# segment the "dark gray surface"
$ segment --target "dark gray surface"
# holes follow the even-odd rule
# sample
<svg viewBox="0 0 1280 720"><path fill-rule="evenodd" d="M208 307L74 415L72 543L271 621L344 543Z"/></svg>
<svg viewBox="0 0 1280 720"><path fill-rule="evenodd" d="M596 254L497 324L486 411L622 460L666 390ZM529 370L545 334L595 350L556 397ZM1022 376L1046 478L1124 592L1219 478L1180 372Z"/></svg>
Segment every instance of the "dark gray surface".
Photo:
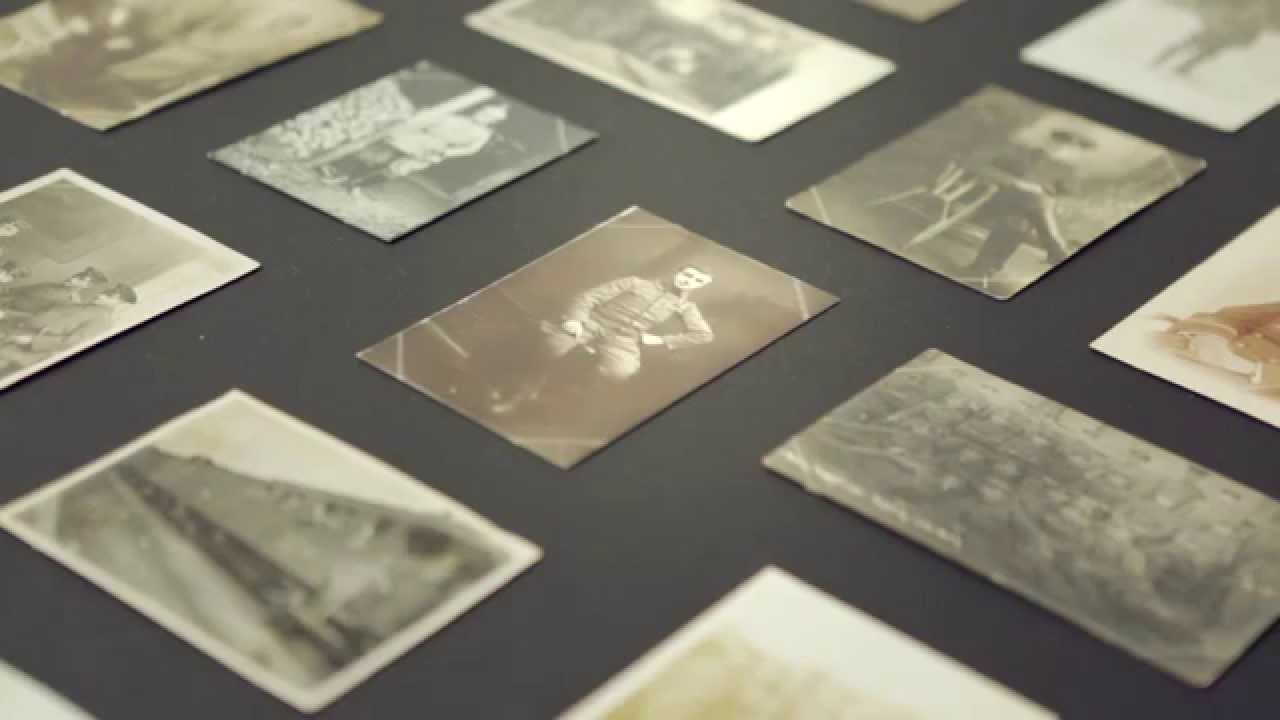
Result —
<svg viewBox="0 0 1280 720"><path fill-rule="evenodd" d="M0 501L15 498L236 385L385 459L543 546L548 557L532 571L320 715L328 719L553 717L766 563L775 563L1070 718L1274 718L1280 703L1280 637L1273 633L1209 691L1193 690L966 571L765 471L758 460L786 437L928 346L941 349L1271 494L1280 495L1275 429L1091 352L1089 342L1280 202L1280 113L1273 112L1236 135L1221 134L1020 64L1018 49L1093 4L1088 0L974 0L930 25L914 26L844 0L755 0L755 4L895 60L897 75L760 146L750 146L467 30L460 18L483 0L369 0L390 15L380 29L248 77L103 136L18 96L0 92L0 187L68 165L263 262L261 272L0 395ZM633 203L839 295L844 303L566 474L360 363L353 353L515 269ZM906 131L989 81L1208 159L1209 173L1106 237L1009 303L998 303L786 211L783 199ZM603 134L600 142L389 247L205 159L205 153L425 56ZM0 654L106 720L288 718L295 713L162 629L9 536L0 537Z"/></svg>

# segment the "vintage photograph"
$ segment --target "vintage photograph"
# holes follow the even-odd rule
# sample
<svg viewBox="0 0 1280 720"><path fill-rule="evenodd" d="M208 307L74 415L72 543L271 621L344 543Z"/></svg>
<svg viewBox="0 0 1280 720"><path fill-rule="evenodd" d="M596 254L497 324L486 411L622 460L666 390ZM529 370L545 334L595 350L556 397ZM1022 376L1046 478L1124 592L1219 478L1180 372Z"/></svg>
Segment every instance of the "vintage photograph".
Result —
<svg viewBox="0 0 1280 720"><path fill-rule="evenodd" d="M86 125L104 131L262 67L375 26L382 16L351 0L65 0L43 0L0 20L0 84Z"/></svg>
<svg viewBox="0 0 1280 720"><path fill-rule="evenodd" d="M255 684L306 713L320 710L508 583L538 560L541 551L415 480L357 450L236 390L170 423L101 460L0 510L1 526L205 652Z"/></svg>
<svg viewBox="0 0 1280 720"><path fill-rule="evenodd" d="M816 221L860 239L996 299L1008 299L1125 220L1180 187L1204 169L1206 163L1062 110L1049 107L1001 88L987 87L933 120L788 201L788 207Z"/></svg>
<svg viewBox="0 0 1280 720"><path fill-rule="evenodd" d="M856 0L861 3L915 22L924 22L933 19L946 12L959 6L967 0Z"/></svg>
<svg viewBox="0 0 1280 720"><path fill-rule="evenodd" d="M50 690L7 663L0 661L0 717L9 718L16 720L93 720L90 716Z"/></svg>
<svg viewBox="0 0 1280 720"><path fill-rule="evenodd" d="M479 31L748 142L759 142L875 83L894 71L893 63L732 0L502 0L468 17L467 22Z"/></svg>
<svg viewBox="0 0 1280 720"><path fill-rule="evenodd" d="M213 154L212 158L385 241L391 242L465 204L579 148L594 139L596 135L423 60Z"/></svg>
<svg viewBox="0 0 1280 720"><path fill-rule="evenodd" d="M797 435L765 459L766 466L812 491L855 511L1070 620L1094 635L1199 688L1213 683L1280 617L1280 504L1254 490L933 349L911 361Z"/></svg>
<svg viewBox="0 0 1280 720"><path fill-rule="evenodd" d="M0 195L0 391L84 350L225 285L256 269L258 264L179 223L68 170L60 170Z"/></svg>
<svg viewBox="0 0 1280 720"><path fill-rule="evenodd" d="M1026 62L1097 86L1224 132L1235 132L1280 103L1280 0L1112 0L1035 42L1022 52Z"/></svg>
<svg viewBox="0 0 1280 720"><path fill-rule="evenodd" d="M1272 273L1280 272L1280 209L1276 210L1097 340L1093 348L1127 364L1250 415L1280 428L1280 290Z"/></svg>
<svg viewBox="0 0 1280 720"><path fill-rule="evenodd" d="M837 303L833 296L643 210L632 208L488 287L360 353L365 361L552 463L568 469L659 412Z"/></svg>
<svg viewBox="0 0 1280 720"><path fill-rule="evenodd" d="M1052 720L1056 715L775 567L764 569L571 710L561 720L775 720L783 718L824 718L848 720Z"/></svg>

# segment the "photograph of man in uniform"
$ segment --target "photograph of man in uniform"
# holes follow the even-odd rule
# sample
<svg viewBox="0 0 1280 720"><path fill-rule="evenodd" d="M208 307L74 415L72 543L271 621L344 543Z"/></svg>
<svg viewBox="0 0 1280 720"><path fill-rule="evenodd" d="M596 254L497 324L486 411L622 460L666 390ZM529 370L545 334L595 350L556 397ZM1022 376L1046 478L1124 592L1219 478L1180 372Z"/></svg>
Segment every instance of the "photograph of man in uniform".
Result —
<svg viewBox="0 0 1280 720"><path fill-rule="evenodd" d="M634 207L477 293L360 353L363 360L559 467L570 468L683 397L832 306L835 297L638 208Z"/></svg>

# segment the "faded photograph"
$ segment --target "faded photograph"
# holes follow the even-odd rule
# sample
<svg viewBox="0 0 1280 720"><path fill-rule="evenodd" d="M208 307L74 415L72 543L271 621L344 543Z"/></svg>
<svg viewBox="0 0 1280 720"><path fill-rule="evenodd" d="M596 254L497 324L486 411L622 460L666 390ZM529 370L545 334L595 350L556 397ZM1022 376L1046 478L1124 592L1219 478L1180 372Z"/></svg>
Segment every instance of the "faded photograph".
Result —
<svg viewBox="0 0 1280 720"><path fill-rule="evenodd" d="M592 141L593 134L425 61L378 80L211 155L215 159L387 242L395 239Z"/></svg>
<svg viewBox="0 0 1280 720"><path fill-rule="evenodd" d="M44 0L0 20L0 84L95 129L106 130L261 67L377 25L382 16L350 0L66 0Z"/></svg>
<svg viewBox="0 0 1280 720"><path fill-rule="evenodd" d="M930 20L960 5L967 0L856 0L864 4L894 14L912 21L921 22Z"/></svg>
<svg viewBox="0 0 1280 720"><path fill-rule="evenodd" d="M427 487L244 394L234 392L175 421L101 461L11 505L0 516L1 525L280 698L309 713L325 706L519 574L538 558L537 548L500 530Z"/></svg>
<svg viewBox="0 0 1280 720"><path fill-rule="evenodd" d="M468 23L477 30L745 140L757 142L880 80L893 71L892 63L732 0L502 0L468 18Z"/></svg>
<svg viewBox="0 0 1280 720"><path fill-rule="evenodd" d="M563 720L776 720L784 718L818 718L832 720L934 720L988 718L995 720L1050 720L1056 716L777 569L768 567L563 716Z"/></svg>
<svg viewBox="0 0 1280 720"><path fill-rule="evenodd" d="M788 200L788 207L819 222L863 240L996 299L1008 299L1125 220L1176 189L1203 170L1205 163L1073 114L1044 105L997 87L987 87L938 117L818 185Z"/></svg>
<svg viewBox="0 0 1280 720"><path fill-rule="evenodd" d="M1023 60L1223 131L1236 131L1280 103L1280 0L1112 0L1024 49Z"/></svg>
<svg viewBox="0 0 1280 720"><path fill-rule="evenodd" d="M93 720L90 716L50 690L6 663L0 660L0 717L22 720Z"/></svg>
<svg viewBox="0 0 1280 720"><path fill-rule="evenodd" d="M1123 362L1246 413L1280 428L1280 289L1274 281L1280 266L1280 210L1276 210L1097 340L1092 347Z"/></svg>
<svg viewBox="0 0 1280 720"><path fill-rule="evenodd" d="M0 195L0 389L6 388L98 343L224 285L256 269L257 263L174 221L67 170L61 170Z"/></svg>
<svg viewBox="0 0 1280 720"><path fill-rule="evenodd" d="M1096 636L1197 687L1209 686L1280 616L1280 505L1259 492L932 349L847 402L765 458L768 468L915 541L1070 620Z"/></svg>
<svg viewBox="0 0 1280 720"><path fill-rule="evenodd" d="M644 210L633 208L481 291L360 353L362 359L554 464L568 469L663 409L832 306L837 300L827 293L697 235Z"/></svg>

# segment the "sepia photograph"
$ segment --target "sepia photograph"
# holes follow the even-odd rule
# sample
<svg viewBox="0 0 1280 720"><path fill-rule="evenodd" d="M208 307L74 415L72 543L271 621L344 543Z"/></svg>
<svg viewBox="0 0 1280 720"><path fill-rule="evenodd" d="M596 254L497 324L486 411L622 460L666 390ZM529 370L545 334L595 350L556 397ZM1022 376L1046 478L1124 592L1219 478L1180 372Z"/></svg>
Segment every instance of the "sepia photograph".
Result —
<svg viewBox="0 0 1280 720"><path fill-rule="evenodd" d="M732 0L501 0L467 18L468 25L497 39L748 142L759 142L875 83L892 73L895 66L889 61Z"/></svg>
<svg viewBox="0 0 1280 720"><path fill-rule="evenodd" d="M764 569L562 716L562 720L775 720L783 718L824 718L849 720L1053 720L1057 716L894 629L774 567Z"/></svg>
<svg viewBox="0 0 1280 720"><path fill-rule="evenodd" d="M8 505L0 513L1 526L262 688L304 712L318 712L514 579L539 559L540 551L421 483L334 438L235 390L169 423L103 459Z"/></svg>
<svg viewBox="0 0 1280 720"><path fill-rule="evenodd" d="M1093 343L1093 348L1120 361L1240 411L1280 428L1280 291L1273 273L1280 273L1280 209L1274 211Z"/></svg>
<svg viewBox="0 0 1280 720"><path fill-rule="evenodd" d="M836 304L836 297L638 208L632 208L480 291L360 353L363 360L559 467L567 470L680 399Z"/></svg>
<svg viewBox="0 0 1280 720"><path fill-rule="evenodd" d="M959 6L967 0L856 0L861 3L915 22L923 22L931 20Z"/></svg>
<svg viewBox="0 0 1280 720"><path fill-rule="evenodd" d="M1111 0L1026 47L1021 55L1025 62L1081 81L1224 132L1236 132L1280 103L1280 0Z"/></svg>
<svg viewBox="0 0 1280 720"><path fill-rule="evenodd" d="M1204 169L1205 162L997 87L988 86L938 117L787 202L790 209L996 299L1007 300L1124 221L1180 187Z"/></svg>
<svg viewBox="0 0 1280 720"><path fill-rule="evenodd" d="M0 660L0 717L16 720L92 720L91 716L15 668Z"/></svg>
<svg viewBox="0 0 1280 720"><path fill-rule="evenodd" d="M0 391L106 340L225 285L255 270L259 265L198 232L64 168L0 195Z"/></svg>
<svg viewBox="0 0 1280 720"><path fill-rule="evenodd" d="M1199 688L1213 684L1280 617L1280 505L1271 498L1166 451L938 351L931 349L864 391L770 454L764 464L810 491L857 512L1073 622L1091 634Z"/></svg>
<svg viewBox="0 0 1280 720"><path fill-rule="evenodd" d="M0 84L94 129L105 131L262 67L376 26L382 16L351 0L65 0L43 0L0 20Z"/></svg>
<svg viewBox="0 0 1280 720"><path fill-rule="evenodd" d="M214 159L388 243L595 140L596 135L423 60L213 154Z"/></svg>

